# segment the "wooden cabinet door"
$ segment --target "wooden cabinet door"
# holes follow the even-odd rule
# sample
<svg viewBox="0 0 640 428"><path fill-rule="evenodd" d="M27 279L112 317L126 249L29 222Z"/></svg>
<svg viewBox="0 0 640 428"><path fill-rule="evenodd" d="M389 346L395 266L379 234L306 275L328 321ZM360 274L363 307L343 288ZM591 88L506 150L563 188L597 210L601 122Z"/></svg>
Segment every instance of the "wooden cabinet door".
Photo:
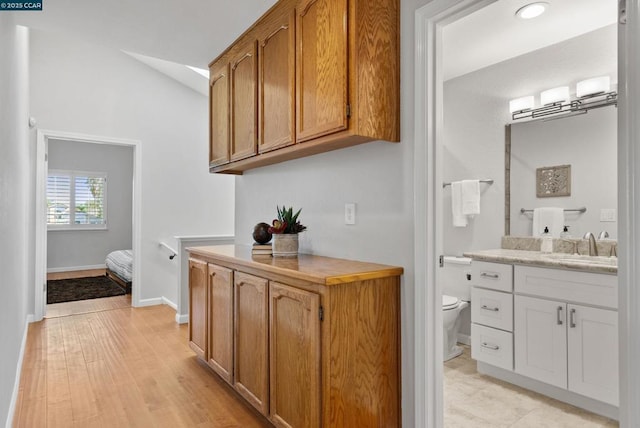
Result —
<svg viewBox="0 0 640 428"><path fill-rule="evenodd" d="M585 396L617 406L619 402L618 337L618 313L614 311L576 305L568 305L568 329L567 333L568 345L568 389Z"/></svg>
<svg viewBox="0 0 640 428"><path fill-rule="evenodd" d="M207 356L207 263L196 259L189 259L189 345L199 358L206 360Z"/></svg>
<svg viewBox="0 0 640 428"><path fill-rule="evenodd" d="M514 342L515 372L561 388L567 388L567 352L566 329L566 303L516 295L514 299Z"/></svg>
<svg viewBox="0 0 640 428"><path fill-rule="evenodd" d="M296 41L297 45L296 62L296 97L297 101L296 142L300 142L347 129L348 76L347 69L347 0L302 0L298 2L296 25Z"/></svg>
<svg viewBox="0 0 640 428"><path fill-rule="evenodd" d="M229 124L230 120L229 115L229 64L225 56L210 67L210 86L209 90L210 112L210 157L209 155L210 166L221 165L229 162L229 153L230 135Z"/></svg>
<svg viewBox="0 0 640 428"><path fill-rule="evenodd" d="M277 427L318 427L320 423L321 398L320 393L320 342L319 295L271 281L269 296L270 360L270 417Z"/></svg>
<svg viewBox="0 0 640 428"><path fill-rule="evenodd" d="M264 21L262 30L264 35L259 41L259 124L260 128L259 137L259 153L294 144L295 99L295 11L291 8L282 7L274 10Z"/></svg>
<svg viewBox="0 0 640 428"><path fill-rule="evenodd" d="M235 272L234 279L235 334L234 341L234 387L243 397L264 415L268 415L269 410L268 393L268 280L243 273Z"/></svg>
<svg viewBox="0 0 640 428"><path fill-rule="evenodd" d="M208 323L208 365L229 383L233 385L233 271L216 265L208 264L208 308L209 312Z"/></svg>
<svg viewBox="0 0 640 428"><path fill-rule="evenodd" d="M231 57L231 131L230 158L233 161L256 155L257 151L257 51L255 39L239 45L232 51L235 55Z"/></svg>

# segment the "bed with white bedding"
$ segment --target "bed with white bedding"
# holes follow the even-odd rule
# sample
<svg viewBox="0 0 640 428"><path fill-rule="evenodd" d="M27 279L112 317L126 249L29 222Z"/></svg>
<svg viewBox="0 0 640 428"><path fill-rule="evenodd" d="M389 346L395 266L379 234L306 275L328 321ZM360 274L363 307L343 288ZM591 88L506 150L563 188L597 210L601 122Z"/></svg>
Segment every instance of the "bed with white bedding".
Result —
<svg viewBox="0 0 640 428"><path fill-rule="evenodd" d="M117 250L119 251L114 251L108 254L105 261L106 269L106 275L126 290L127 294L131 292L133 258L133 250Z"/></svg>

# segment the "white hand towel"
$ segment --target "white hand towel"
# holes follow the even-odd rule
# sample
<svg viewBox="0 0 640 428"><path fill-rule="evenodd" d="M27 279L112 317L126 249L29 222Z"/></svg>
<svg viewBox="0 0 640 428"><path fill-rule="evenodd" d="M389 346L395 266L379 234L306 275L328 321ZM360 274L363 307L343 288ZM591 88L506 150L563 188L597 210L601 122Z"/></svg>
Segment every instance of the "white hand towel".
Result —
<svg viewBox="0 0 640 428"><path fill-rule="evenodd" d="M466 227L468 223L467 216L463 214L462 207L462 182L458 181L451 183L452 212L452 219L454 227Z"/></svg>
<svg viewBox="0 0 640 428"><path fill-rule="evenodd" d="M559 237L564 225L564 209L556 207L543 207L539 208L534 208L533 215L532 236L539 236L544 232L544 228L548 227L551 236L556 238Z"/></svg>
<svg viewBox="0 0 640 428"><path fill-rule="evenodd" d="M480 185L479 180L462 180L462 214L469 216L480 214Z"/></svg>

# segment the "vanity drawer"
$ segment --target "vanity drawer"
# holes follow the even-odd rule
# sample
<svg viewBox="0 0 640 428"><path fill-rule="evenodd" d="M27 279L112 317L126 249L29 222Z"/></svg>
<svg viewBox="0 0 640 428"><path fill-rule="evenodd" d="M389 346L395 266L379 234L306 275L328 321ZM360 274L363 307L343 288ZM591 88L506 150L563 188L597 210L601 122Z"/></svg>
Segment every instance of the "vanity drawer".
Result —
<svg viewBox="0 0 640 428"><path fill-rule="evenodd" d="M473 287L471 291L471 321L475 323L508 331L513 331L513 294L507 293Z"/></svg>
<svg viewBox="0 0 640 428"><path fill-rule="evenodd" d="M513 370L513 334L508 332L475 324L471 325L471 355L473 359L480 361L508 370Z"/></svg>
<svg viewBox="0 0 640 428"><path fill-rule="evenodd" d="M618 295L617 276L613 275L543 268L526 266L515 266L514 276L515 288L516 293L564 301L570 303L577 303L598 306L613 309L618 309Z"/></svg>
<svg viewBox="0 0 640 428"><path fill-rule="evenodd" d="M471 277L472 285L474 286L496 290L500 291L511 292L513 288L513 266L509 264L505 264L477 261L474 260L471 265Z"/></svg>

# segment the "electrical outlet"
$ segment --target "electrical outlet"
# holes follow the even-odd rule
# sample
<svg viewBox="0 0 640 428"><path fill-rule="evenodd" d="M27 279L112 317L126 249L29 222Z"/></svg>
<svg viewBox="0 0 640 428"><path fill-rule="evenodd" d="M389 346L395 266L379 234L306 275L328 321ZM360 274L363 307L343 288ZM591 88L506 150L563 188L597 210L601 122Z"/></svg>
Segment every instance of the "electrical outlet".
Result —
<svg viewBox="0 0 640 428"><path fill-rule="evenodd" d="M356 223L356 204L354 203L346 203L345 206L345 224L348 225L355 225Z"/></svg>
<svg viewBox="0 0 640 428"><path fill-rule="evenodd" d="M600 221L603 222L616 222L617 220L617 214L616 209L601 209L600 212Z"/></svg>

